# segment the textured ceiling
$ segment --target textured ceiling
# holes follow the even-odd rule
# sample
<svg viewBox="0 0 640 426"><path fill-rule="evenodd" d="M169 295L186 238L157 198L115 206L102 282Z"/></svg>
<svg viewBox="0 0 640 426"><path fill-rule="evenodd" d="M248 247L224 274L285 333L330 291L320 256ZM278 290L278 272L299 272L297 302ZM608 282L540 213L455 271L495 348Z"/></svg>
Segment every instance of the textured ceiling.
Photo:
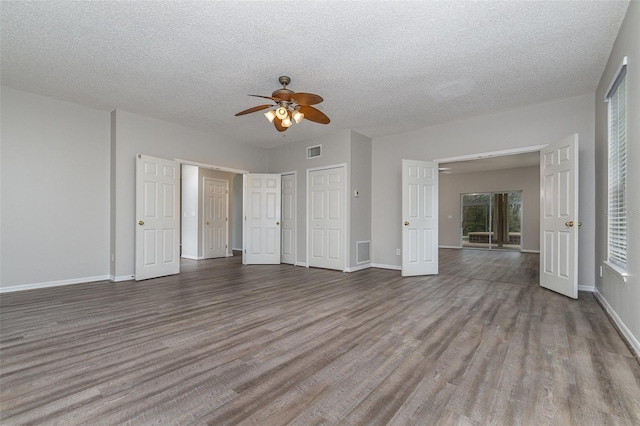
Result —
<svg viewBox="0 0 640 426"><path fill-rule="evenodd" d="M371 137L385 136L476 115L594 92L629 2L545 1L332 2L230 2L180 1L89 2L63 1L33 2L1 1L1 81L3 85L108 111L117 108L204 130L225 134L241 143L269 147L351 128ZM260 112L236 118L233 113L264 103L246 94L269 94L277 87L280 74L292 77L291 90L321 94L326 101L317 107L333 120L327 126L304 120L280 135Z"/></svg>

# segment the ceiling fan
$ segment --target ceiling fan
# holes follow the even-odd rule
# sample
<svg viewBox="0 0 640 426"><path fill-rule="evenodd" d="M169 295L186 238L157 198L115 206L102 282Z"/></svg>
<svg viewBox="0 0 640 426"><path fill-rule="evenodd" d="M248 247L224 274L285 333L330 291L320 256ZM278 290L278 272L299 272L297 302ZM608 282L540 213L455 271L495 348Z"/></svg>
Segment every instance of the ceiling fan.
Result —
<svg viewBox="0 0 640 426"><path fill-rule="evenodd" d="M275 128L280 132L285 132L292 124L294 120L298 124L303 118L315 122L322 124L330 124L330 118L313 106L322 102L323 98L318 95L310 93L294 92L286 88L291 80L289 76L280 76L279 81L283 87L274 91L271 96L249 95L250 96L269 99L276 104L266 104L253 107L235 114L235 116L239 116L259 111L270 108L264 115L270 122L274 123Z"/></svg>

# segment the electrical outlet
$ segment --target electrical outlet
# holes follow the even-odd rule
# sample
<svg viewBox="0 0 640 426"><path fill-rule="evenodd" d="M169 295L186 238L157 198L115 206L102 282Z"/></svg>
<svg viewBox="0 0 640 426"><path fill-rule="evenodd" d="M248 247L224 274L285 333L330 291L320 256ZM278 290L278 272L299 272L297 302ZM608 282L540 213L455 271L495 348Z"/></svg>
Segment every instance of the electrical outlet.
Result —
<svg viewBox="0 0 640 426"><path fill-rule="evenodd" d="M111 254L111 261L114 262L115 260L115 255L113 254Z"/></svg>
<svg viewBox="0 0 640 426"><path fill-rule="evenodd" d="M603 268L604 267L600 266L600 277L603 277Z"/></svg>
<svg viewBox="0 0 640 426"><path fill-rule="evenodd" d="M397 256L401 255L401 249L399 248L397 249L396 250L396 255L399 255Z"/></svg>

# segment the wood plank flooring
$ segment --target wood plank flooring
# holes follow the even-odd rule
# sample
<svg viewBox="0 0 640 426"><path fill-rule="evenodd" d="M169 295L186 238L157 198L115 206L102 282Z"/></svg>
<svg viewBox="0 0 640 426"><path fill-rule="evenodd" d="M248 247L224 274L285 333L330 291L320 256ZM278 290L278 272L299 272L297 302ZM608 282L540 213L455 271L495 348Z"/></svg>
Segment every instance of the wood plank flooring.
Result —
<svg viewBox="0 0 640 426"><path fill-rule="evenodd" d="M241 266L239 257L202 261L183 261L181 275L139 282L82 284L1 295L0 314L0 422L4 425L28 424L91 425L203 424L304 425L334 424L507 425L640 425L640 367L591 294L582 292L577 302L538 287L538 254L460 250L440 250L440 276L403 278L398 271L371 269L349 274L281 265Z"/></svg>

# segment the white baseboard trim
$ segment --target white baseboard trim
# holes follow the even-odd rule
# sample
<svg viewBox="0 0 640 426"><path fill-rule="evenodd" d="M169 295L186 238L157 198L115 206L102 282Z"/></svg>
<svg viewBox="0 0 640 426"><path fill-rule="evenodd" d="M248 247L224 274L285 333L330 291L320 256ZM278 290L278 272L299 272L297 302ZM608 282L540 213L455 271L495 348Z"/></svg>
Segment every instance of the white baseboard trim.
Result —
<svg viewBox="0 0 640 426"><path fill-rule="evenodd" d="M51 287L94 282L101 281L105 281L110 279L110 275L102 275L100 276L87 277L72 279L62 280L38 283L26 284L3 287L0 287L0 293L4 293L28 290L39 289Z"/></svg>
<svg viewBox="0 0 640 426"><path fill-rule="evenodd" d="M578 285L578 291L582 291L591 292L593 293L595 291L595 287L593 286Z"/></svg>
<svg viewBox="0 0 640 426"><path fill-rule="evenodd" d="M402 266L396 265L389 265L385 264L371 263L371 267L376 268L384 269L397 270L402 270Z"/></svg>
<svg viewBox="0 0 640 426"><path fill-rule="evenodd" d="M185 255L181 255L182 258L193 260L203 260L206 258L198 256Z"/></svg>
<svg viewBox="0 0 640 426"><path fill-rule="evenodd" d="M521 249L520 251L524 253L535 253L540 254L540 250L529 250Z"/></svg>
<svg viewBox="0 0 640 426"><path fill-rule="evenodd" d="M309 267L307 263L305 262L295 262L295 266L305 267Z"/></svg>
<svg viewBox="0 0 640 426"><path fill-rule="evenodd" d="M627 342L632 348L635 352L636 357L640 357L640 343L637 338L633 335L627 327L622 321L617 314L609 304L602 294L596 289L594 291L594 295L609 315L613 320Z"/></svg>
<svg viewBox="0 0 640 426"><path fill-rule="evenodd" d="M349 268L349 267L344 270L346 272L354 272L362 270L371 268L373 266L369 263L365 263L367 264L364 264Z"/></svg>
<svg viewBox="0 0 640 426"><path fill-rule="evenodd" d="M459 246L451 246L442 245L438 246L438 248L451 249L460 249L463 247Z"/></svg>
<svg viewBox="0 0 640 426"><path fill-rule="evenodd" d="M111 275L110 274L109 279L110 281L115 282L120 282L134 280L136 276L132 275L118 276L118 277Z"/></svg>

